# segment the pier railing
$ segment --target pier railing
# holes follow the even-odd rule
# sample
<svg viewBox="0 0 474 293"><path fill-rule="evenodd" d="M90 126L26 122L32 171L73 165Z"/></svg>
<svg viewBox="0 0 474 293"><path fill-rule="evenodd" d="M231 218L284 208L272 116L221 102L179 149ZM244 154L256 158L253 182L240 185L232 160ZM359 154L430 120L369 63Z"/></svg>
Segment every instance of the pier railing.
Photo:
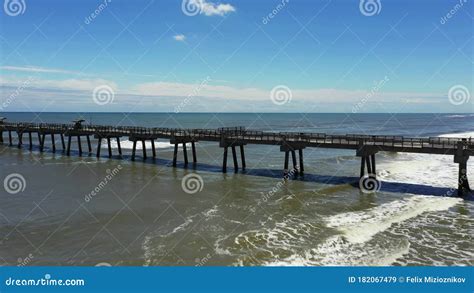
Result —
<svg viewBox="0 0 474 293"><path fill-rule="evenodd" d="M195 140L217 140L224 136L229 139L237 139L244 140L250 143L255 142L261 143L276 144L283 142L298 142L310 144L333 144L355 146L362 144L367 145L408 148L424 148L455 149L460 142L464 148L474 150L474 143L471 139L446 137L412 137L380 135L344 134L346 135L319 133L298 132L265 132L245 129L245 127L225 127L214 129L195 129L167 128L161 127L153 128L134 126L81 125L76 124L44 123L4 122L0 124L0 130L5 131L32 132L53 132L66 134L76 132L100 136L101 135L113 134L119 136L147 136L159 138L171 138L169 137L191 138Z"/></svg>

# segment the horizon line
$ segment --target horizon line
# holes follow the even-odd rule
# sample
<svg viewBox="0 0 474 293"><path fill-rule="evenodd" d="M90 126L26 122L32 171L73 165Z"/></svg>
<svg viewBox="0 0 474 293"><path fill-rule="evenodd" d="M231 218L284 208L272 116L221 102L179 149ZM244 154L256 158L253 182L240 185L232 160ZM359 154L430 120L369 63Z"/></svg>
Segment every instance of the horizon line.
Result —
<svg viewBox="0 0 474 293"><path fill-rule="evenodd" d="M41 113L77 113L75 114L82 113L107 114L166 114L351 114L355 115L370 114L452 114L457 115L470 114L474 114L474 112L399 112L395 113L391 112L364 112L360 113L344 112L167 112L163 111L151 112L144 112L140 111L134 112L114 112L84 111L11 111L7 112L5 111L0 111L0 113Z"/></svg>

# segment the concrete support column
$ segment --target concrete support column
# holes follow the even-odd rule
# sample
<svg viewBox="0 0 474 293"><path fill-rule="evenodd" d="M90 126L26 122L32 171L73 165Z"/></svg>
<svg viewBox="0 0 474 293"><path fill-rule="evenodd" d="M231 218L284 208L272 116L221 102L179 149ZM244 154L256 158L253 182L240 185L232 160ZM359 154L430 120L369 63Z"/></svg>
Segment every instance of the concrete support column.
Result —
<svg viewBox="0 0 474 293"><path fill-rule="evenodd" d="M77 136L78 146L79 152L79 156L82 156L82 150L81 137L79 136Z"/></svg>
<svg viewBox="0 0 474 293"><path fill-rule="evenodd" d="M90 139L89 135L86 135L88 146L88 150L90 154L92 152L92 148Z"/></svg>
<svg viewBox="0 0 474 293"><path fill-rule="evenodd" d="M112 156L112 154L111 141L109 137L107 137L108 153L109 158L113 157Z"/></svg>
<svg viewBox="0 0 474 293"><path fill-rule="evenodd" d="M365 166L366 162L365 161L366 159L363 155L361 158L360 176L360 178L364 177L365 173Z"/></svg>
<svg viewBox="0 0 474 293"><path fill-rule="evenodd" d="M101 144L102 138L99 137L98 139L98 143L97 147L96 156L98 159L100 156L101 148Z"/></svg>
<svg viewBox="0 0 474 293"><path fill-rule="evenodd" d="M469 160L469 156L466 152L465 146L467 140L458 142L458 143L456 152L454 156L454 162L458 164L459 168L458 173L458 196L462 197L467 195L471 191L468 180L467 171L467 161Z"/></svg>
<svg viewBox="0 0 474 293"><path fill-rule="evenodd" d="M371 168L372 174L376 175L376 167L375 154L372 154L371 156L372 170Z"/></svg>
<svg viewBox="0 0 474 293"><path fill-rule="evenodd" d="M60 135L62 146L63 151L66 149L64 137L64 134L60 134Z"/></svg>
<svg viewBox="0 0 474 293"><path fill-rule="evenodd" d="M122 151L121 146L120 137L118 137L116 138L117 142L118 150L120 156L122 155Z"/></svg>
<svg viewBox="0 0 474 293"><path fill-rule="evenodd" d="M193 159L193 163L197 163L197 158L196 151L195 142L191 142L192 150Z"/></svg>
<svg viewBox="0 0 474 293"><path fill-rule="evenodd" d="M152 150L152 154L153 158L156 158L156 150L155 143L154 139L151 139Z"/></svg>
<svg viewBox="0 0 474 293"><path fill-rule="evenodd" d="M66 153L68 157L70 155L71 141L72 137L70 136L68 136L68 140L67 151Z"/></svg>
<svg viewBox="0 0 474 293"><path fill-rule="evenodd" d="M30 132L28 132L29 138L29 149L31 150L33 147L32 137L32 133Z"/></svg>
<svg viewBox="0 0 474 293"><path fill-rule="evenodd" d="M56 152L56 148L55 139L54 133L51 133L52 149L53 152Z"/></svg>
<svg viewBox="0 0 474 293"><path fill-rule="evenodd" d="M299 149L299 170L302 175L304 172L304 166L303 153L303 149Z"/></svg>
<svg viewBox="0 0 474 293"><path fill-rule="evenodd" d="M372 171L372 169L371 156L367 156L366 158L367 172L369 175L372 174L373 174Z"/></svg>
<svg viewBox="0 0 474 293"><path fill-rule="evenodd" d="M468 194L471 190L469 184L467 174L467 159L466 162L459 163L458 183L458 192L459 196L464 196Z"/></svg>
<svg viewBox="0 0 474 293"><path fill-rule="evenodd" d="M293 172L298 173L297 164L296 154L295 150L292 150L291 152L293 167Z"/></svg>
<svg viewBox="0 0 474 293"><path fill-rule="evenodd" d="M284 176L287 176L288 174L289 157L289 151L287 151L289 150L285 151L284 169Z"/></svg>
<svg viewBox="0 0 474 293"><path fill-rule="evenodd" d="M174 147L173 162L173 167L176 167L177 163L177 158L178 148L178 144L175 144Z"/></svg>
<svg viewBox="0 0 474 293"><path fill-rule="evenodd" d="M245 170L246 168L246 162L245 158L244 145L240 145L241 161L242 165L242 169Z"/></svg>
<svg viewBox="0 0 474 293"><path fill-rule="evenodd" d="M235 146L233 146L231 147L232 151L233 160L234 168L234 172L238 172L238 163L236 151Z"/></svg>
<svg viewBox="0 0 474 293"><path fill-rule="evenodd" d="M184 166L188 166L188 160L187 149L185 141L184 143L182 143L183 152L184 160Z"/></svg>
<svg viewBox="0 0 474 293"><path fill-rule="evenodd" d="M23 134L23 132L17 132L18 140L18 148L21 148L22 144Z"/></svg>
<svg viewBox="0 0 474 293"><path fill-rule="evenodd" d="M136 146L137 142L138 141L134 140L133 141L132 155L131 160L133 161L135 160L136 152Z"/></svg>
<svg viewBox="0 0 474 293"><path fill-rule="evenodd" d="M43 152L44 150L44 146L46 134L45 136L44 132L41 136L40 143L40 152Z"/></svg>
<svg viewBox="0 0 474 293"><path fill-rule="evenodd" d="M227 171L227 161L228 147L224 147L223 163L223 170L222 168L223 173L226 173Z"/></svg>
<svg viewBox="0 0 474 293"><path fill-rule="evenodd" d="M143 159L146 160L147 158L146 149L145 140L142 140L142 147Z"/></svg>

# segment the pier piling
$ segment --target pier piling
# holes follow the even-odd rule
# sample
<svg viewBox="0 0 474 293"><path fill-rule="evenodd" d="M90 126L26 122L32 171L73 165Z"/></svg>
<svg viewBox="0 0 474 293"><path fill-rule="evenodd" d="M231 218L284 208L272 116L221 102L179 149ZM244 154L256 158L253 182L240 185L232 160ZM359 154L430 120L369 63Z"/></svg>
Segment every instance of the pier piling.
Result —
<svg viewBox="0 0 474 293"><path fill-rule="evenodd" d="M234 172L238 172L238 164L236 152L235 146L233 146L231 147L232 151L233 160L234 168Z"/></svg>
<svg viewBox="0 0 474 293"><path fill-rule="evenodd" d="M182 147L182 149L184 162L184 166L187 167L189 164L189 159L187 149L187 144L191 142L191 150L193 162L194 165L197 161L197 157L195 145L196 140L192 139L187 133L173 133L170 139L170 144L174 144L173 162L173 166L176 166L177 162L178 150L180 143Z"/></svg>
<svg viewBox="0 0 474 293"><path fill-rule="evenodd" d="M245 153L244 149L244 145L240 145L241 160L242 164L242 169L245 170L246 168Z"/></svg>
<svg viewBox="0 0 474 293"><path fill-rule="evenodd" d="M109 137L107 137L108 154L109 158L113 157L112 156L112 154L111 141Z"/></svg>
<svg viewBox="0 0 474 293"><path fill-rule="evenodd" d="M62 146L63 151L66 149L64 137L64 134L60 134L60 135Z"/></svg>
<svg viewBox="0 0 474 293"><path fill-rule="evenodd" d="M195 142L193 142L195 141L191 142L192 151L193 159L193 163L197 163L197 159L196 152Z"/></svg>
<svg viewBox="0 0 474 293"><path fill-rule="evenodd" d="M241 162L242 166L242 170L245 170L246 166L245 157L244 144L237 142L221 142L220 146L224 148L223 161L222 171L225 173L227 172L227 166L228 148L231 148L232 155L232 159L234 170L234 172L238 172L239 168L238 157L236 148L239 147L240 149Z"/></svg>
<svg viewBox="0 0 474 293"><path fill-rule="evenodd" d="M112 132L108 132L110 133L96 134L95 133L94 138L97 139L97 146L96 157L99 158L101 152L102 140L106 140L107 144L108 157L111 158L113 155L113 150L111 145L112 139L116 139L117 143L118 151L121 157L122 153L120 141L120 134ZM135 152L136 151L133 151L133 157Z"/></svg>
<svg viewBox="0 0 474 293"><path fill-rule="evenodd" d="M92 153L92 149L91 142L89 135L86 135L86 138L88 146L88 152L91 153Z"/></svg>
<svg viewBox="0 0 474 293"><path fill-rule="evenodd" d="M183 143L182 146L183 150L184 162L184 166L188 166L188 157L187 152L186 143Z"/></svg>
<svg viewBox="0 0 474 293"><path fill-rule="evenodd" d="M56 150L55 137L53 133L51 133L52 150L54 152L56 152Z"/></svg>
<svg viewBox="0 0 474 293"><path fill-rule="evenodd" d="M142 144L142 150L143 156L143 160L146 160L147 159L147 155L146 148L145 140L141 140Z"/></svg>
<svg viewBox="0 0 474 293"><path fill-rule="evenodd" d="M177 158L178 148L178 144L174 144L173 162L173 167L176 167L177 165Z"/></svg>
<svg viewBox="0 0 474 293"><path fill-rule="evenodd" d="M299 170L302 175L304 172L304 168L303 153L303 149L299 149Z"/></svg>
<svg viewBox="0 0 474 293"><path fill-rule="evenodd" d="M66 154L68 155L66 156L70 156L71 140L72 139L71 136L68 136L68 141Z"/></svg>
<svg viewBox="0 0 474 293"><path fill-rule="evenodd" d="M469 184L468 179L467 166L467 162L469 159L469 154L467 153L468 149L467 141L468 140L464 139L458 142L455 155L454 156L454 162L458 164L458 196L462 197L466 195L472 191Z"/></svg>
<svg viewBox="0 0 474 293"><path fill-rule="evenodd" d="M228 151L228 147L224 147L223 162L222 172L225 173L227 173L227 159Z"/></svg>
<svg viewBox="0 0 474 293"><path fill-rule="evenodd" d="M284 139L281 141L280 150L281 152L285 152L284 173L284 178L288 177L289 171L289 157L291 152L292 168L292 172L294 176L303 175L304 169L303 154L303 150L305 146L299 142L291 142ZM298 149L299 160L297 158L296 152ZM299 161L299 165L297 162Z"/></svg>
<svg viewBox="0 0 474 293"><path fill-rule="evenodd" d="M102 139L100 138L98 138L98 142L97 146L96 157L98 158L100 157L101 147L101 143Z"/></svg>
<svg viewBox="0 0 474 293"><path fill-rule="evenodd" d="M135 139L133 142L132 155L131 160L133 161L135 160L136 152L136 146L137 142Z"/></svg>
<svg viewBox="0 0 474 293"><path fill-rule="evenodd" d="M81 136L79 135L77 136L78 148L79 152L79 156L82 156L82 151Z"/></svg>
<svg viewBox="0 0 474 293"><path fill-rule="evenodd" d="M29 149L32 150L33 146L32 135L31 131L28 132L29 140Z"/></svg>
<svg viewBox="0 0 474 293"><path fill-rule="evenodd" d="M18 131L17 133L18 137L18 148L21 148L22 145L23 133L22 131Z"/></svg>
<svg viewBox="0 0 474 293"><path fill-rule="evenodd" d="M42 135L41 133L40 146L40 152L43 152L44 151L44 147L46 136L47 135L43 133Z"/></svg>
<svg viewBox="0 0 474 293"><path fill-rule="evenodd" d="M155 143L154 139L151 140L152 150L152 154L153 158L156 158L156 152Z"/></svg>
<svg viewBox="0 0 474 293"><path fill-rule="evenodd" d="M120 137L117 136L116 138L118 150L120 156L122 156L122 152L121 145Z"/></svg>

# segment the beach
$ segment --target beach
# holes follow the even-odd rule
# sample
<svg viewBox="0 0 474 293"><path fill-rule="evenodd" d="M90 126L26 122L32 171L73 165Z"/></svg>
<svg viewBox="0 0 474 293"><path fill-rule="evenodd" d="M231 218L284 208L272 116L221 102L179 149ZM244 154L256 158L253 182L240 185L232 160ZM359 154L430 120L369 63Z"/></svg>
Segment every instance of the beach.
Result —
<svg viewBox="0 0 474 293"><path fill-rule="evenodd" d="M78 156L76 143L69 158L60 150L52 153L47 140L45 152L39 153L38 144L30 151L27 145L20 149L7 146L4 133L5 144L0 147L1 179L13 173L20 174L25 180L25 189L17 194L2 193L0 200L1 245L0 253L2 265L49 265L174 266L297 266L372 265L379 266L404 265L443 266L474 265L473 230L474 202L456 197L457 166L451 156L398 153L377 153L378 171L381 187L377 193L363 193L354 184L358 182L359 160L353 151L328 149L305 149L305 174L303 178L283 180L283 154L277 146L246 145L247 171L234 173L231 164L226 175L221 172L222 150L217 143L201 142L196 143L198 163L185 168L180 153L176 169L171 166L173 146L164 140L157 140L157 158L130 160L131 142L122 140L123 158L118 157L113 143L114 156L109 160L104 142L102 156L96 159L95 154ZM10 121L66 123L78 118L86 119L84 123L156 127L207 128L242 126L252 130L280 132L286 131L337 134L365 134L402 135L412 137L470 137L474 128L474 114L328 114L226 113L160 114L136 113L127 115L111 113L2 113ZM197 187L190 192L183 183L183 178L198 175ZM468 161L468 170L473 170L473 163ZM94 138L93 149L98 144Z"/></svg>

